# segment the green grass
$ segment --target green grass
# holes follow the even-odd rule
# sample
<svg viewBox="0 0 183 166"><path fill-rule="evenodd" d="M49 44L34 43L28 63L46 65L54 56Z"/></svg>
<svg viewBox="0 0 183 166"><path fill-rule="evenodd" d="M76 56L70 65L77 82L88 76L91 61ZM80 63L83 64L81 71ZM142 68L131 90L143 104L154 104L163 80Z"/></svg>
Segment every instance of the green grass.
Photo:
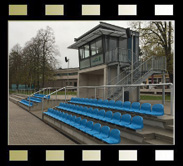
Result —
<svg viewBox="0 0 183 166"><path fill-rule="evenodd" d="M157 96L159 95L155 96L157 95L140 95L140 99L143 100L162 100L162 96ZM165 95L165 100L170 100L170 95Z"/></svg>

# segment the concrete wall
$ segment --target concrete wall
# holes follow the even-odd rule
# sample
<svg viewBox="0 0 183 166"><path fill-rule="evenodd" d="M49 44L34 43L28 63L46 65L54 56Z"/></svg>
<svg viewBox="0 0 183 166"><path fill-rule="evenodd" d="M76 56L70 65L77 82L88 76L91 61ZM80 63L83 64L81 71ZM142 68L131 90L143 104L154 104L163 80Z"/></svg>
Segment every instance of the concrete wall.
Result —
<svg viewBox="0 0 183 166"><path fill-rule="evenodd" d="M78 74L79 74L78 82L78 86L95 86L106 85L107 83L108 76L107 75L107 66L105 65L101 65L99 66L98 66L86 69L80 70ZM95 88L90 89L86 88L80 88L79 91L79 97L86 98L95 98ZM96 89L96 97L98 98L102 98L103 100L103 89Z"/></svg>
<svg viewBox="0 0 183 166"><path fill-rule="evenodd" d="M79 74L80 80L79 85L82 86L96 86L103 85L104 83L104 75L86 74ZM86 88L80 88L79 93L80 97L84 97L85 99L85 97L89 98L93 97L94 99L95 95L95 90L94 88L90 89ZM96 92L97 97L103 97L102 94L103 94L101 90L97 89Z"/></svg>

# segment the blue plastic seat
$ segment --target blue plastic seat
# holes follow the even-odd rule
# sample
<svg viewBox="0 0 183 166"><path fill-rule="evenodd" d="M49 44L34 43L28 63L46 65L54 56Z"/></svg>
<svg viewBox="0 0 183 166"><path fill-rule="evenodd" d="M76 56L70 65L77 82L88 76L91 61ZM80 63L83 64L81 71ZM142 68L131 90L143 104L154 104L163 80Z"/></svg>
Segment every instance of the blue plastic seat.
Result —
<svg viewBox="0 0 183 166"><path fill-rule="evenodd" d="M100 119L99 120L104 118L105 114L105 110L100 110L98 113L98 117L97 115L96 119Z"/></svg>
<svg viewBox="0 0 183 166"><path fill-rule="evenodd" d="M123 106L123 102L119 100L115 102L115 108L113 109L120 109L121 110Z"/></svg>
<svg viewBox="0 0 183 166"><path fill-rule="evenodd" d="M62 122L66 123L67 121L67 119L69 115L68 113L65 113L63 117Z"/></svg>
<svg viewBox="0 0 183 166"><path fill-rule="evenodd" d="M104 126L101 128L101 132L99 133L93 134L93 136L99 139L108 138L110 133L110 128L108 126Z"/></svg>
<svg viewBox="0 0 183 166"><path fill-rule="evenodd" d="M71 122L68 124L72 126L76 123L75 122L77 117L75 116L76 115L72 116Z"/></svg>
<svg viewBox="0 0 183 166"><path fill-rule="evenodd" d="M97 106L97 99L92 99L92 101L91 105L93 106Z"/></svg>
<svg viewBox="0 0 183 166"><path fill-rule="evenodd" d="M75 127L80 130L81 130L86 127L87 121L87 119L82 119L80 125L76 125Z"/></svg>
<svg viewBox="0 0 183 166"><path fill-rule="evenodd" d="M91 135L98 133L102 132L101 131L101 124L99 123L95 123L93 126L93 130L89 130L85 131L87 133Z"/></svg>
<svg viewBox="0 0 183 166"><path fill-rule="evenodd" d="M32 97L28 97L27 99L29 102L29 98L31 102L32 101L38 103L42 102L42 100L38 98Z"/></svg>
<svg viewBox="0 0 183 166"><path fill-rule="evenodd" d="M97 106L99 107L102 106L103 100L102 99L98 99L96 105Z"/></svg>
<svg viewBox="0 0 183 166"><path fill-rule="evenodd" d="M108 107L112 109L115 108L115 101L114 100L110 100L108 103Z"/></svg>
<svg viewBox="0 0 183 166"><path fill-rule="evenodd" d="M93 130L93 121L88 121L85 128L81 128L82 131L84 132Z"/></svg>
<svg viewBox="0 0 183 166"><path fill-rule="evenodd" d="M108 105L109 101L108 100L104 100L102 106L103 107L108 108Z"/></svg>
<svg viewBox="0 0 183 166"><path fill-rule="evenodd" d="M23 99L20 101L19 102L27 106L32 107L33 106L33 102L28 103L30 102L28 101Z"/></svg>
<svg viewBox="0 0 183 166"><path fill-rule="evenodd" d="M100 119L107 122L110 122L112 119L113 114L112 111L107 111L105 114L104 118Z"/></svg>
<svg viewBox="0 0 183 166"><path fill-rule="evenodd" d="M71 121L72 117L71 113L69 116L68 114L67 120L66 118L65 123L69 124Z"/></svg>
<svg viewBox="0 0 183 166"><path fill-rule="evenodd" d="M138 102L133 102L131 105L131 107L129 111L132 112L140 112L140 103Z"/></svg>
<svg viewBox="0 0 183 166"><path fill-rule="evenodd" d="M160 116L164 115L164 106L161 104L155 104L152 106L152 110L150 114L151 115L156 116Z"/></svg>
<svg viewBox="0 0 183 166"><path fill-rule="evenodd" d="M121 142L120 131L121 130L116 129L112 129L108 138L101 139L103 140L103 141L108 143L111 144L119 144Z"/></svg>
<svg viewBox="0 0 183 166"><path fill-rule="evenodd" d="M45 112L43 113L49 115L53 112L51 112L51 108L48 108L47 112Z"/></svg>
<svg viewBox="0 0 183 166"><path fill-rule="evenodd" d="M131 115L129 114L123 114L121 118L121 120L117 125L123 126L128 125L130 125L131 121Z"/></svg>
<svg viewBox="0 0 183 166"><path fill-rule="evenodd" d="M112 120L111 119L110 123L117 124L120 122L121 118L121 113L117 112L116 111L113 115Z"/></svg>
<svg viewBox="0 0 183 166"><path fill-rule="evenodd" d="M83 110L82 115L86 116L88 113L89 108L88 107L84 107L84 112Z"/></svg>
<svg viewBox="0 0 183 166"><path fill-rule="evenodd" d="M138 130L143 129L144 125L143 124L143 118L140 116L134 116L132 119L131 124L127 125L125 125L125 127L130 128L134 130Z"/></svg>
<svg viewBox="0 0 183 166"><path fill-rule="evenodd" d="M125 111L129 111L131 106L131 102L129 101L125 101L123 104L122 110Z"/></svg>
<svg viewBox="0 0 183 166"><path fill-rule="evenodd" d="M88 117L92 117L93 113L93 108L91 106L88 110L87 115Z"/></svg>
<svg viewBox="0 0 183 166"><path fill-rule="evenodd" d="M74 127L80 125L81 121L81 117L77 117L75 120L75 123L72 123L72 127L73 125ZM71 125L71 124L70 123L70 125Z"/></svg>
<svg viewBox="0 0 183 166"><path fill-rule="evenodd" d="M98 116L99 110L98 109L94 109L93 111L92 118L97 118Z"/></svg>
<svg viewBox="0 0 183 166"><path fill-rule="evenodd" d="M151 112L151 104L149 103L143 103L142 105L141 103L140 113L146 114L150 114Z"/></svg>
<svg viewBox="0 0 183 166"><path fill-rule="evenodd" d="M64 113L62 112L60 112L59 115L58 120L61 121L62 121Z"/></svg>

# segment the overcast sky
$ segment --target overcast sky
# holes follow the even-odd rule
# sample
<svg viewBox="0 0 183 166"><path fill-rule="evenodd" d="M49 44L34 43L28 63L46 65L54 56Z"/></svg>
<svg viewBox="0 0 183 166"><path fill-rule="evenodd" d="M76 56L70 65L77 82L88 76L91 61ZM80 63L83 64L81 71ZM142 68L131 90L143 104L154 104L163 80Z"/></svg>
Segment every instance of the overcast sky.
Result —
<svg viewBox="0 0 183 166"><path fill-rule="evenodd" d="M58 46L61 56L62 57L57 57L57 58L59 62L59 66L57 67L67 68L67 65L64 60L65 56L67 56L70 60L70 66L68 67L77 67L79 66L78 59L78 52L77 50L69 49L67 47L74 43L74 38L77 38L86 32L94 27L99 24L100 21L9 21L9 51L13 48L12 47L18 43L22 47L24 47L26 42L30 40L31 38L36 36L38 30L42 28L45 29L47 25L48 26L49 26L53 29L57 46ZM104 22L120 26L125 28L129 27L129 21L102 21Z"/></svg>

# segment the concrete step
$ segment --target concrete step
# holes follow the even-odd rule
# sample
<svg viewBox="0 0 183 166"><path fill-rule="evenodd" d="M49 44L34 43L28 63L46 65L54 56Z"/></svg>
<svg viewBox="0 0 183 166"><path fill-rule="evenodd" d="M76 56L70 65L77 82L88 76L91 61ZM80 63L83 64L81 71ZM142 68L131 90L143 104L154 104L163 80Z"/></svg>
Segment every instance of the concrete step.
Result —
<svg viewBox="0 0 183 166"><path fill-rule="evenodd" d="M138 133L143 135L144 139L144 141L153 139L157 139L163 141L165 141L165 143L168 142L172 144L173 144L173 131L171 130L164 129L157 127L153 127L148 125L144 125L144 127L142 131L135 131Z"/></svg>
<svg viewBox="0 0 183 166"><path fill-rule="evenodd" d="M157 139L151 139L149 140L145 140L144 142L145 144L158 145L171 145L171 143Z"/></svg>
<svg viewBox="0 0 183 166"><path fill-rule="evenodd" d="M174 127L174 125L165 125L165 127L168 131L169 130L173 131Z"/></svg>
<svg viewBox="0 0 183 166"><path fill-rule="evenodd" d="M155 138L162 141L169 142L171 144L173 144L173 135L168 134L166 133L167 134L163 133L162 134L160 133L155 133Z"/></svg>
<svg viewBox="0 0 183 166"><path fill-rule="evenodd" d="M10 96L9 99L11 101L16 104L21 100L18 99Z"/></svg>
<svg viewBox="0 0 183 166"><path fill-rule="evenodd" d="M25 97L14 94L12 94L11 97L16 98L20 100L25 99Z"/></svg>

